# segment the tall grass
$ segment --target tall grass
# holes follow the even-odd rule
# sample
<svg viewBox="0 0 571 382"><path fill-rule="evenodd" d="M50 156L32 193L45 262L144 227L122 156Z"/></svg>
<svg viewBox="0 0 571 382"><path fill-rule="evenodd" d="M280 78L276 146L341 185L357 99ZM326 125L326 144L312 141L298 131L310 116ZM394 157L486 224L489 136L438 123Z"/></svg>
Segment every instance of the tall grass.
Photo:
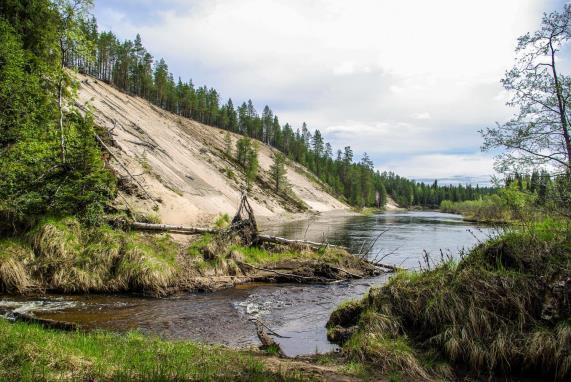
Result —
<svg viewBox="0 0 571 382"><path fill-rule="evenodd" d="M404 359L384 367L400 369L409 376L417 378L433 377L443 372L422 363L428 352L434 352L453 364L462 363L474 374L482 375L530 373L566 381L571 375L571 305L569 301L567 280L571 277L571 222L548 220L506 230L503 235L478 246L459 262L450 261L424 272L400 272L385 287L372 289L349 321L343 310L335 313L330 320L330 330L340 327L353 327L353 334L342 348L348 357L367 361L372 364L387 365L387 353L401 359L404 353L398 354L387 352L401 341L412 345L409 353L415 355L419 363L415 366L409 357L407 367L402 367ZM419 372L419 364L426 374ZM345 317L344 322L337 317Z"/></svg>
<svg viewBox="0 0 571 382"><path fill-rule="evenodd" d="M2 239L0 242L0 292L17 293L26 293L32 288L34 283L31 276L27 265L33 260L33 253L30 247L17 240L11 239Z"/></svg>
<svg viewBox="0 0 571 382"><path fill-rule="evenodd" d="M65 292L143 291L155 295L164 294L169 287L173 285L178 269L175 259L181 249L166 235L149 236L142 234L115 230L107 226L92 228L82 227L75 217L59 218L46 218L27 234L25 240L5 239L0 240L0 291L22 293L29 291L35 286Z"/></svg>

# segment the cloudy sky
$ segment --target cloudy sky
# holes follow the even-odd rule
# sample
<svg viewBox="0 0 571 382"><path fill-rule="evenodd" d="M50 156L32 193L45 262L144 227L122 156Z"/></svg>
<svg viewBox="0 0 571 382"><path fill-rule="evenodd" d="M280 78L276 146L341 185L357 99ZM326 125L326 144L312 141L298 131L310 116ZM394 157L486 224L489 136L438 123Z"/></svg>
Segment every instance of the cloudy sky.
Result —
<svg viewBox="0 0 571 382"><path fill-rule="evenodd" d="M381 171L388 170L417 179L439 179L444 182L486 182L492 173L493 160L490 155L480 153L481 139L477 130L508 119L512 111L505 106L506 96L498 81L512 64L516 37L539 26L542 13L563 8L564 0L312 0L96 0L95 14L102 30L113 30L122 40L141 34L145 47L157 58L164 57L174 75L216 88L224 98L231 97L235 104L251 98L260 112L267 103L284 123L288 122L297 128L305 120L311 129L319 129L336 149L350 144L357 156L367 151Z"/></svg>

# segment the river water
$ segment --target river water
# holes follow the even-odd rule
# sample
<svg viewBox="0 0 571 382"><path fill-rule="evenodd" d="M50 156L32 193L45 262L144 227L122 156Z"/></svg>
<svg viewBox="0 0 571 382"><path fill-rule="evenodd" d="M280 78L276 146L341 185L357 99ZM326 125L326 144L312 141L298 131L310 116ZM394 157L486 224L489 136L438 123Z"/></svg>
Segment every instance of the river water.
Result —
<svg viewBox="0 0 571 382"><path fill-rule="evenodd" d="M380 285L387 281L387 276L375 277L326 285L280 284L252 284L212 293L195 293L160 299L137 297L122 295L50 295L39 297L0 296L0 306L23 311L31 311L42 317L79 323L86 328L98 328L119 331L135 330L169 339L190 339L239 347L258 345L253 319L258 319L285 338L275 338L287 355L291 356L336 350L336 346L327 342L325 325L332 310L342 301L363 296L371 286ZM433 212L400 212L378 214L370 216L338 216L324 214L308 220L263 227L264 232L290 238L323 241L347 246L355 253L369 250L369 257L383 258L384 263L407 268L418 268L426 254L436 263L444 256L458 256L459 251L469 248L492 233L490 229L464 222L460 216Z"/></svg>

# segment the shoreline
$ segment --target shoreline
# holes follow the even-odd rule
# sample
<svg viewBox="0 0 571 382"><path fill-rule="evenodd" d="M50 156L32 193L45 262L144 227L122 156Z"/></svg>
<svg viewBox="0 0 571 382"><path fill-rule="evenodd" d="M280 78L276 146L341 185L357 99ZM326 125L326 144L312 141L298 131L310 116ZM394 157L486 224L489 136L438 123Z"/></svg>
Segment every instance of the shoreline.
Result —
<svg viewBox="0 0 571 382"><path fill-rule="evenodd" d="M157 297L171 295L179 292L219 290L253 282L279 282L322 283L353 278L360 278L378 272L377 268L340 248L330 247L314 248L302 243L254 243L238 232L196 235L175 239L169 234L144 233L114 229L108 226L87 229L82 227L75 218L47 219L24 239L16 237L0 240L0 250L5 253L0 270L0 293L19 295L41 294L47 292L66 293L133 293Z"/></svg>

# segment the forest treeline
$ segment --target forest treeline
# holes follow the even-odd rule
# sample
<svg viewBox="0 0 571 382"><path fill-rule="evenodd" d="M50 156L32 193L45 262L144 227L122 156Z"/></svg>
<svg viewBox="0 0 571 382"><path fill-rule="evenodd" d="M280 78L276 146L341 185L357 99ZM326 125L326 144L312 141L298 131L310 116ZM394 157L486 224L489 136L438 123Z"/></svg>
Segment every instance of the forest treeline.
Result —
<svg viewBox="0 0 571 382"><path fill-rule="evenodd" d="M194 120L261 141L281 151L286 157L307 167L320 179L327 184L336 195L343 196L351 205L363 207L367 206L384 205L388 193L400 206L409 207L415 205L426 207L438 207L441 201L447 199L457 201L470 200L492 192L494 189L459 185L440 187L436 183L429 185L415 182L388 172L380 173L366 153L359 159L355 158L352 148L348 146L335 152L318 129L311 132L306 123L296 129L288 123L283 124L267 104L259 114L251 100L237 105L230 99L224 102L216 89L205 86L196 86L192 80L184 81L179 77L176 81L164 59L155 60L152 54L144 47L139 33L134 40L121 41L110 31L99 32L96 19L91 17L82 20L81 27L89 49L77 49L77 45L85 48L85 40L80 45L71 40L67 42L63 58L66 66L72 68L113 85L124 92L141 97L166 110Z"/></svg>

